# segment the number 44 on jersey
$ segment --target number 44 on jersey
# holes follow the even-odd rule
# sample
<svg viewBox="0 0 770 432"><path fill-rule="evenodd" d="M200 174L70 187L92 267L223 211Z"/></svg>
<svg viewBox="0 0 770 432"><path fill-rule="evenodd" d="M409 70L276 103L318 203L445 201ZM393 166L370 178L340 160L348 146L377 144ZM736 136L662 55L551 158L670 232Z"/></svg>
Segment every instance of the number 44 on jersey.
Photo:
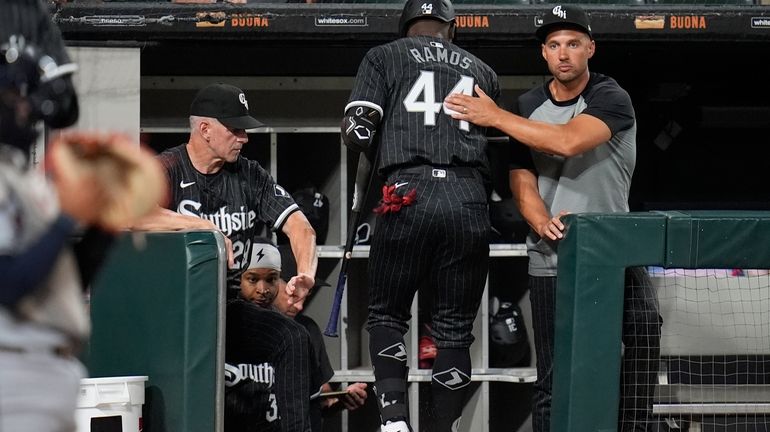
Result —
<svg viewBox="0 0 770 432"><path fill-rule="evenodd" d="M436 101L436 93L434 85L434 72L426 71L421 71L420 75L411 88L403 101L403 105L408 112L414 112L423 113L424 123L425 126L435 126L436 122L436 115L443 109L444 113L449 115L454 112L443 105L443 96L440 101ZM468 95L472 94L474 83L473 77L461 75L459 80L448 94L459 93ZM459 128L464 131L469 131L469 123L466 121L459 121ZM421 94L423 99L419 99Z"/></svg>

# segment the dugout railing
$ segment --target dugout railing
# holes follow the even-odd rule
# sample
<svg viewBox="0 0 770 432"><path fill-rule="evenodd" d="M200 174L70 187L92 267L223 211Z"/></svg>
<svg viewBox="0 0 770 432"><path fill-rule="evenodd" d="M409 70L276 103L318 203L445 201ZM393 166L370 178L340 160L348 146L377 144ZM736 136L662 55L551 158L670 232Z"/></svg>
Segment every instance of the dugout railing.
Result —
<svg viewBox="0 0 770 432"><path fill-rule="evenodd" d="M187 232L183 233L128 233L122 236L92 288L91 309L94 328L87 363L92 376L148 375L147 398L144 408L144 431L218 431L221 426L223 347L222 321L224 293L224 241L214 232ZM617 430L624 268L631 266L658 266L666 268L770 268L770 214L749 212L669 212L663 213L598 214L568 215L567 232L559 248L559 283L557 291L552 431L608 431ZM712 402L727 393L714 394L706 408L760 413L768 407L765 389L756 386L753 405L726 400L717 406ZM671 414L692 412L698 402L669 398L676 403L656 405ZM680 386L660 387L671 395Z"/></svg>
<svg viewBox="0 0 770 432"><path fill-rule="evenodd" d="M621 332L624 274L628 266L658 266L664 268L699 269L770 269L770 212L702 211L697 212L663 212L616 214L585 214L568 216L566 234L559 246L559 275L556 299L555 352L551 431L566 432L615 431L618 423L620 367L622 354ZM660 414L692 414L696 408L726 413L739 413L751 409L756 415L767 411L770 402L766 385L754 386L754 401L731 401L725 392L713 396L705 407L702 401L681 401L663 406L659 394L671 389L659 385L657 407ZM717 400L720 395L727 400Z"/></svg>

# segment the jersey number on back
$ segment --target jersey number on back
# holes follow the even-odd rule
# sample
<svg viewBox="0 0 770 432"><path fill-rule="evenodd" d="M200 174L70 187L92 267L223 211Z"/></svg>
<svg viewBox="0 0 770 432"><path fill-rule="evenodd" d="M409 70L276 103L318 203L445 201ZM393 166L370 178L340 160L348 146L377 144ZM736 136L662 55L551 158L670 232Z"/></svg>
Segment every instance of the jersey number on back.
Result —
<svg viewBox="0 0 770 432"><path fill-rule="evenodd" d="M265 417L268 422L273 422L278 419L278 411L276 395L274 393L270 393L269 398L269 407L266 413Z"/></svg>
<svg viewBox="0 0 770 432"><path fill-rule="evenodd" d="M423 113L424 121L425 126L435 126L436 122L436 116L443 108L444 114L451 114L452 110L447 109L443 103L443 97L437 103L434 82L434 72L422 71L420 75L411 88L403 101L403 105L408 112L414 112ZM448 94L457 93L471 95L474 87L474 81L473 77L461 75L460 79ZM469 123L466 121L459 121L459 128L464 131L469 131Z"/></svg>

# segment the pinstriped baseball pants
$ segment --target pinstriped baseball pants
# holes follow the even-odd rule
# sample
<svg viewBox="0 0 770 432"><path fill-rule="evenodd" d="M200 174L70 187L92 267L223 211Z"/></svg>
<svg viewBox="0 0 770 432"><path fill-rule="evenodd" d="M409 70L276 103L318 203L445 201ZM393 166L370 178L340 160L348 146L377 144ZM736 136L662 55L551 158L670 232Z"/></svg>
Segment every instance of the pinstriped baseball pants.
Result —
<svg viewBox="0 0 770 432"><path fill-rule="evenodd" d="M388 176L388 184L397 185L397 193L402 196L412 189L417 190L416 203L402 208L398 212L379 215L376 221L368 265L368 280L370 295L367 329L377 326L391 327L404 334L408 329L411 302L418 287L430 290L432 301L431 315L433 336L438 348L468 348L474 340L471 331L483 291L488 268L490 226L485 188L477 170L468 168L448 168L438 169L428 166L420 166L395 171Z"/></svg>

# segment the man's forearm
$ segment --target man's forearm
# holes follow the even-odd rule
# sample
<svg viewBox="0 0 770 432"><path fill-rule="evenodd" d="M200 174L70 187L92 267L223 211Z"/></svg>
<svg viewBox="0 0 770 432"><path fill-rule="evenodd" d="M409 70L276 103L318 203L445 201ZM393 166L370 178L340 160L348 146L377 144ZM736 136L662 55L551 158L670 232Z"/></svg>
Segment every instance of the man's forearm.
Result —
<svg viewBox="0 0 770 432"><path fill-rule="evenodd" d="M297 264L297 272L308 274L314 278L317 270L317 256L315 244L315 234L311 235L305 235L300 238L292 238L290 242Z"/></svg>
<svg viewBox="0 0 770 432"><path fill-rule="evenodd" d="M143 218L132 226L131 228L135 230L154 231L172 231L188 229L217 229L217 227L210 221L193 216L179 214L171 210L159 207L156 211Z"/></svg>
<svg viewBox="0 0 770 432"><path fill-rule="evenodd" d="M509 176L511 191L518 209L524 219L535 233L541 234L540 230L543 225L547 223L551 216L539 194L537 187L537 179L532 171L524 170L512 170Z"/></svg>
<svg viewBox="0 0 770 432"><path fill-rule="evenodd" d="M289 239L290 243L297 265L297 273L305 273L315 278L317 268L316 233L303 213L297 211L290 215L282 229Z"/></svg>

